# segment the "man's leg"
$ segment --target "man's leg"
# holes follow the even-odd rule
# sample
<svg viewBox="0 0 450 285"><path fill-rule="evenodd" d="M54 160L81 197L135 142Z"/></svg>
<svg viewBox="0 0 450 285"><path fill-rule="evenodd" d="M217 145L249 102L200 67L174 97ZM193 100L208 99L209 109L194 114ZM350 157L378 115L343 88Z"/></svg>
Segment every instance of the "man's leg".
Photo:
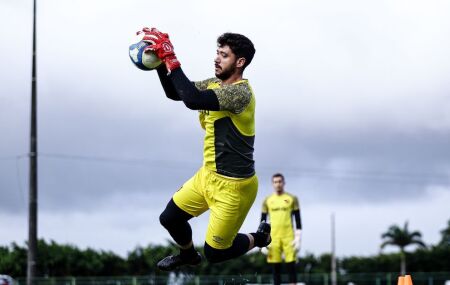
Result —
<svg viewBox="0 0 450 285"><path fill-rule="evenodd" d="M286 266L289 278L289 283L292 284L296 284L297 282L296 265L296 263L294 262L288 262L290 263L286 263Z"/></svg>
<svg viewBox="0 0 450 285"><path fill-rule="evenodd" d="M285 261L288 274L289 278L289 283L292 284L296 284L297 280L296 267L297 256L297 252L293 244L293 238L289 237L290 238L283 238L282 241L282 246L285 258Z"/></svg>
<svg viewBox="0 0 450 285"><path fill-rule="evenodd" d="M216 263L224 261L238 257L244 254L256 246L261 247L267 246L270 242L270 224L263 222L255 233L246 234L238 233L233 241L231 247L224 249L216 249L209 245L205 241L204 250L205 258L212 263Z"/></svg>
<svg viewBox="0 0 450 285"><path fill-rule="evenodd" d="M193 216L182 210L173 202L172 198L167 205L165 209L161 214L159 218L161 225L163 225L177 244L181 246L186 246L191 242L192 238L192 231L190 226L188 222Z"/></svg>
<svg viewBox="0 0 450 285"><path fill-rule="evenodd" d="M180 188L174 195L163 212L160 217L160 222L168 231L180 248L180 254L168 256L157 263L159 269L166 271L172 270L182 265L195 265L201 263L201 255L195 250L192 239L192 230L188 222L192 217L200 215L209 208L202 194L199 190L203 181L204 173L201 168L197 173Z"/></svg>
<svg viewBox="0 0 450 285"><path fill-rule="evenodd" d="M275 237L268 248L267 259L267 261L272 267L273 280L275 285L280 285L281 283L281 274L282 252L282 243L281 239Z"/></svg>
<svg viewBox="0 0 450 285"><path fill-rule="evenodd" d="M272 265L272 269L273 279L274 285L280 285L281 283L281 263L273 263Z"/></svg>
<svg viewBox="0 0 450 285"><path fill-rule="evenodd" d="M160 222L167 230L176 243L180 246L180 252L179 256L170 256L162 260L158 263L158 267L162 270L171 270L181 265L188 264L195 265L201 262L201 258L193 246L192 237L192 231L188 222L193 216L184 211L177 206L171 198L166 208L160 216Z"/></svg>
<svg viewBox="0 0 450 285"><path fill-rule="evenodd" d="M258 181L256 176L241 180L237 180L225 178L214 173L210 172L209 183L205 191L205 197L211 210L207 233L204 247L206 259L212 263L216 263L240 256L256 246L263 247L270 243L270 225L266 223L262 224L256 233L244 234L238 232L245 218L255 199L258 186Z"/></svg>

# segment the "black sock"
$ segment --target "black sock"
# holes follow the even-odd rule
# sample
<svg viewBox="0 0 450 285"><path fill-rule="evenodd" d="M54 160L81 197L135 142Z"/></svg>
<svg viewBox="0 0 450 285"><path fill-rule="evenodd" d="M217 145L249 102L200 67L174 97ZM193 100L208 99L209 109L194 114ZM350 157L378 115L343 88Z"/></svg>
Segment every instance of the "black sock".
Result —
<svg viewBox="0 0 450 285"><path fill-rule="evenodd" d="M266 235L262 233L250 233L254 238L254 245L258 247L262 247L266 246L267 242L267 235Z"/></svg>
<svg viewBox="0 0 450 285"><path fill-rule="evenodd" d="M281 263L273 263L272 271L273 273L273 277L274 285L280 285L281 283Z"/></svg>
<svg viewBox="0 0 450 285"><path fill-rule="evenodd" d="M289 277L289 283L297 283L296 268L296 263L294 262L288 262L290 263L286 263L286 265Z"/></svg>
<svg viewBox="0 0 450 285"><path fill-rule="evenodd" d="M238 233L233 241L231 247L224 249L216 249L212 247L205 242L204 249L204 253L207 260L211 263L216 263L238 257L244 254L249 250L249 246L250 240L246 234Z"/></svg>
<svg viewBox="0 0 450 285"><path fill-rule="evenodd" d="M181 249L180 247L180 256L182 260L184 260L189 261L193 259L197 256L197 252L194 247L193 245L187 249Z"/></svg>

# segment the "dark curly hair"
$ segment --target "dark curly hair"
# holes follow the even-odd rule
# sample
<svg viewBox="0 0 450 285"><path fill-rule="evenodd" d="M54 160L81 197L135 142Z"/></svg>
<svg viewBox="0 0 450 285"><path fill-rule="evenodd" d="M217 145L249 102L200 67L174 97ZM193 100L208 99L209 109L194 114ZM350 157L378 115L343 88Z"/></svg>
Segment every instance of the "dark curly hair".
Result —
<svg viewBox="0 0 450 285"><path fill-rule="evenodd" d="M243 68L244 69L250 64L253 58L255 53L255 49L253 44L248 38L243 35L234 33L225 33L218 37L217 42L219 47L222 47L226 45L230 47L230 48L237 57L237 58L241 58L241 57L245 58L245 62Z"/></svg>

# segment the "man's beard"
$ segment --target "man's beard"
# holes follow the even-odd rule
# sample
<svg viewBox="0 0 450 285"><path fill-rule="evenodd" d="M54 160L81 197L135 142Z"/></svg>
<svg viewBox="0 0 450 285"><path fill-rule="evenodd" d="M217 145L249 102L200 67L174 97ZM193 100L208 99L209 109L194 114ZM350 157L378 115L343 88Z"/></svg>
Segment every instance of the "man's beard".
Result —
<svg viewBox="0 0 450 285"><path fill-rule="evenodd" d="M231 77L231 75L235 73L236 68L235 66L231 66L229 69L225 70L223 70L219 73L217 73L215 74L217 78L223 81L224 81Z"/></svg>

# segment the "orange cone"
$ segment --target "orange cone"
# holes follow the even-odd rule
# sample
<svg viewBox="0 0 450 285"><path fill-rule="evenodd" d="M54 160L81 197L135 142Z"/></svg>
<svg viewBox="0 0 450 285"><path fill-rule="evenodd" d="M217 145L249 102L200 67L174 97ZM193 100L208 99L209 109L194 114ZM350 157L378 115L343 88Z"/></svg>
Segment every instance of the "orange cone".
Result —
<svg viewBox="0 0 450 285"><path fill-rule="evenodd" d="M398 279L398 284L396 285L407 285L405 284L405 280L404 276L399 276Z"/></svg>
<svg viewBox="0 0 450 285"><path fill-rule="evenodd" d="M413 285L411 275L405 275L404 278L404 285Z"/></svg>

